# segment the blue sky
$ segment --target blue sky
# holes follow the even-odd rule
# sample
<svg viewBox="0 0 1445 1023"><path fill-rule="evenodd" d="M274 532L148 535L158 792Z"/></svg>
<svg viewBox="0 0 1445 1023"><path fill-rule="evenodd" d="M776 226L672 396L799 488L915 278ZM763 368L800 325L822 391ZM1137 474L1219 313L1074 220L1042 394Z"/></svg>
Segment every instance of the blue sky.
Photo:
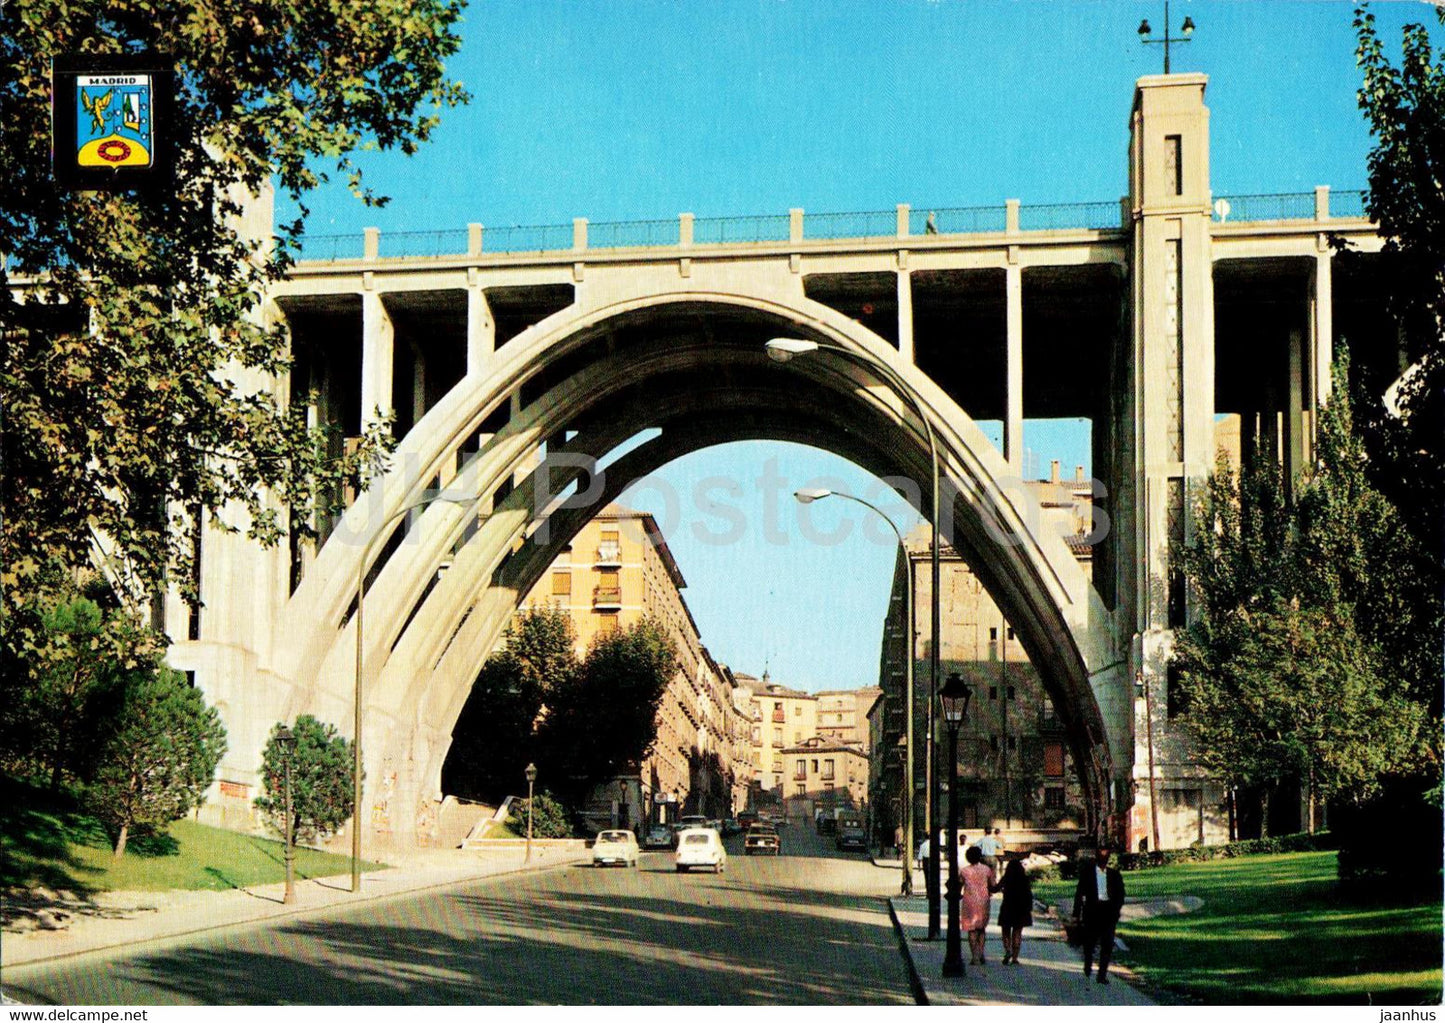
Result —
<svg viewBox="0 0 1445 1023"><path fill-rule="evenodd" d="M311 233L407 230L564 223L579 215L595 221L784 212L795 205L816 211L887 210L900 201L923 207L1114 200L1126 191L1127 124L1134 80L1161 71L1161 47L1141 45L1134 29L1145 16L1162 35L1163 3L969 0L712 0L708 2L473 0L461 29L465 46L450 68L475 97L468 107L447 111L432 141L414 157L368 153L362 161L371 185L394 200L384 210L365 209L338 182L309 197ZM682 501L668 540L690 585L685 594L710 650L730 665L808 690L873 683L893 552L891 534L861 530L862 509L837 500L813 506L810 521L756 483L770 463L791 489L827 475L859 495L882 494L875 479L825 452L792 445L750 443L694 453L660 473ZM1198 26L1192 41L1173 50L1173 70L1207 72L1215 195L1363 188L1369 138L1357 104L1351 5L1333 2L1176 2L1170 6L1175 27L1189 14ZM738 480L748 530L739 542L720 548L693 536L721 526L690 500L697 481L718 474ZM1029 423L1025 439L1042 473L1052 458L1087 466L1087 439L1065 424ZM1374 7L1389 52L1398 54L1398 26L1407 21L1434 22L1430 6L1403 0ZM805 534L805 520L826 532L846 519L860 526L841 544L822 544ZM658 493L637 493L633 502L671 519ZM770 505L777 530L762 528Z"/></svg>

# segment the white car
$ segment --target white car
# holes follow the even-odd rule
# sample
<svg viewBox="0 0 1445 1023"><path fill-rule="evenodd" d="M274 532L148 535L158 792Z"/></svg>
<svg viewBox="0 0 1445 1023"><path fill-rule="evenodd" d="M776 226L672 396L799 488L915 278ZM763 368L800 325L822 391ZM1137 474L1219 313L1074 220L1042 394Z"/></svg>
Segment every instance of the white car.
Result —
<svg viewBox="0 0 1445 1023"><path fill-rule="evenodd" d="M725 870L727 856L720 834L716 830L708 828L688 828L679 833L675 862L676 872L684 872L695 867L712 867L715 873L720 873Z"/></svg>
<svg viewBox="0 0 1445 1023"><path fill-rule="evenodd" d="M593 866L605 866L614 864L622 866L638 866L639 848L634 833L629 830L607 830L599 833L594 843Z"/></svg>

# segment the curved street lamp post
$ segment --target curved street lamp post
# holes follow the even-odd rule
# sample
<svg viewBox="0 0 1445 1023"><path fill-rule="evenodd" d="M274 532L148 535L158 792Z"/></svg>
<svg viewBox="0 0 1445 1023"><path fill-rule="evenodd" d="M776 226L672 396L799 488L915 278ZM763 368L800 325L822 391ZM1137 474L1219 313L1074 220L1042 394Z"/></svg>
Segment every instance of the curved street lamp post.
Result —
<svg viewBox="0 0 1445 1023"><path fill-rule="evenodd" d="M413 511L440 502L462 505L474 504L477 498L439 493L427 495L409 503L388 517L377 531L367 542L358 566L356 583L357 601L356 614L355 679L353 737L353 806L351 868L351 892L360 891L362 779L363 678L364 656L363 652L364 596L366 575L375 544L390 536L390 526Z"/></svg>
<svg viewBox="0 0 1445 1023"><path fill-rule="evenodd" d="M794 338L773 338L766 343L766 353L775 361L785 363L796 357L822 350L852 359L880 375L891 388L910 405L925 429L930 451L932 483L930 528L931 604L929 709L925 742L925 832L932 840L936 825L939 783L935 767L934 706L938 694L941 621L940 584L940 469L936 438L931 421L914 390L887 364L850 349ZM911 679L914 656L914 635L910 624L906 654L909 683L907 795L909 807L905 829L905 869L909 869L914 847L913 821L912 704L913 693ZM938 842L930 840L925 875L925 884L928 897L928 940L937 940L940 928L940 906L938 884ZM912 574L910 562L909 581L911 601Z"/></svg>
<svg viewBox="0 0 1445 1023"><path fill-rule="evenodd" d="M912 872L913 850L912 836L913 820L912 780L913 772L913 660L910 649L905 659L905 695L904 783L901 801L906 848L900 850L902 865L902 879L900 894L910 897L913 893ZM914 628L913 574L911 562L901 533L891 519L872 503L847 493L823 489L801 489L793 495L800 503L807 504L829 497L840 497L861 505L878 515L892 530L897 538L905 567L905 633L910 646Z"/></svg>

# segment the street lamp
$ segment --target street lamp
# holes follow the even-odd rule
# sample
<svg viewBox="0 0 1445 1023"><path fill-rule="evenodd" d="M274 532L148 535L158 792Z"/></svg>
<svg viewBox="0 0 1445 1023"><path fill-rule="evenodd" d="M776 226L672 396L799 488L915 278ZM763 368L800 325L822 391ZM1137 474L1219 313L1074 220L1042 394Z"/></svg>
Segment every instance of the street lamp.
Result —
<svg viewBox="0 0 1445 1023"><path fill-rule="evenodd" d="M374 546L389 535L391 525L412 511L436 502L466 505L473 504L477 498L440 493L423 496L409 503L389 516L366 544L358 566L356 584L357 599L356 626L353 755L353 810L351 864L351 892L360 891L362 781L363 669L364 660L363 625L365 579Z"/></svg>
<svg viewBox="0 0 1445 1023"><path fill-rule="evenodd" d="M904 663L905 677L905 733L902 741L905 762L902 797L903 808L902 821L905 845L901 850L902 870L901 895L909 896L913 894L912 872L913 850L913 766L914 690L912 638L914 634L913 581L912 563L901 533L889 517L869 501L844 492L818 488L805 488L795 492L794 496L800 503L807 504L829 497L838 497L855 502L874 512L889 526L897 538L905 567L905 628L906 634Z"/></svg>
<svg viewBox="0 0 1445 1023"><path fill-rule="evenodd" d="M534 785L538 773L535 764L529 762L524 772L528 787L528 812L526 850L524 862L530 863L532 856L533 818L533 801Z"/></svg>
<svg viewBox="0 0 1445 1023"><path fill-rule="evenodd" d="M881 376L911 407L924 427L929 444L932 484L930 561L931 571L930 688L929 711L925 740L925 831L932 838L937 812L939 790L935 759L933 705L938 693L941 620L940 589L940 467L936 439L931 421L917 395L898 373L885 363L859 352L836 346L821 346L815 341L793 338L773 338L764 345L768 356L781 364L794 358L823 350L855 360ZM908 728L909 742L907 794L909 805L906 827L906 851L911 861L913 846L912 682L911 676L914 653L914 638L911 620L905 657L910 675ZM939 937L940 910L937 880L938 864L937 842L930 841L925 880L928 903L928 938L935 941ZM912 575L910 562L909 583L911 601Z"/></svg>
<svg viewBox="0 0 1445 1023"><path fill-rule="evenodd" d="M1169 26L1169 1L1165 0L1165 34L1162 40L1149 39L1152 29L1147 19L1142 20L1138 29L1141 43L1148 45L1162 45L1164 49L1164 74L1170 74L1170 48L1172 44L1180 44L1190 42L1195 26L1191 17L1186 16L1180 28L1183 36L1171 36Z"/></svg>
<svg viewBox="0 0 1445 1023"><path fill-rule="evenodd" d="M964 976L965 970L961 955L961 926L960 915L961 885L958 867L957 743L959 727L966 716L972 690L957 672L950 674L945 684L938 693L948 736L948 759L950 778L948 805L948 849L949 877L947 887L948 919L945 956L942 972L944 977Z"/></svg>
<svg viewBox="0 0 1445 1023"><path fill-rule="evenodd" d="M285 881L283 904L292 904L295 898L294 881L294 834L292 788L292 758L297 740L295 734L283 724L277 727L275 741L283 761L284 847Z"/></svg>

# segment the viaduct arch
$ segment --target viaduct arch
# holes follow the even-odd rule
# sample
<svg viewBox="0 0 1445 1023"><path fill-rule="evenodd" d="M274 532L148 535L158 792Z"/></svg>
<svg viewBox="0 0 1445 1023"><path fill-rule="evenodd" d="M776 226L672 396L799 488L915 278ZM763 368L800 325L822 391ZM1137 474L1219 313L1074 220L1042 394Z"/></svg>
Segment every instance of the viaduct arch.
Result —
<svg viewBox="0 0 1445 1023"><path fill-rule="evenodd" d="M834 451L880 476L930 481L929 453L921 426L907 405L853 361L820 359L785 369L770 363L762 344L774 335L806 336L887 363L911 384L931 418L938 438L947 536L991 588L1044 679L1069 734L1094 826L1112 810L1114 748L1128 750L1130 735L1110 735L1099 703L1117 701L1122 674L1112 619L1061 538L1042 531L1037 508L969 416L896 351L857 322L808 299L689 289L566 308L509 342L491 373L466 376L400 442L392 469L345 516L282 613L294 625L276 652L274 672L290 682L288 714L316 713L350 703L356 656L354 593L363 552L383 553L367 566L363 744L370 802L399 838L414 819L411 809L437 798L450 733L477 671L520 599L589 517L630 483L690 451L737 439L789 439ZM580 473L582 459L600 459L640 430L661 430L594 479L585 480L586 505L538 511ZM435 485L485 504L502 491L488 513L439 501L419 511L400 543L376 536L383 524ZM511 418L456 472L461 451L500 407L511 407ZM550 461L529 472L544 445Z"/></svg>

